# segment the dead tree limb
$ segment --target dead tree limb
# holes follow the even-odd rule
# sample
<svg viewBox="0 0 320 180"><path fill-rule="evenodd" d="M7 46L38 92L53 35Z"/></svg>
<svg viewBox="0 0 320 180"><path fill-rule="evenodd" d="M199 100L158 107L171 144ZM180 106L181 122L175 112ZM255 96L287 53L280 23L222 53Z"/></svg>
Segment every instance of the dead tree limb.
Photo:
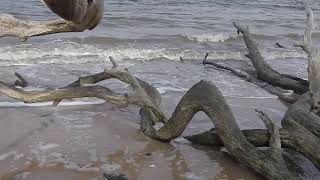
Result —
<svg viewBox="0 0 320 180"><path fill-rule="evenodd" d="M203 61L203 64L206 65L206 64L214 66L220 69L226 70L229 71L236 76L240 77L240 78L257 86L267 91L271 94L278 96L279 98L280 99L285 102L291 104L297 101L299 95L295 94L292 90L286 90L279 88L257 79L256 77L248 72L241 70L236 70L230 67L224 66L217 63L212 60L208 60L207 57L208 57L208 53L207 53Z"/></svg>
<svg viewBox="0 0 320 180"><path fill-rule="evenodd" d="M282 100L288 103L293 103L300 97L296 94L302 94L307 92L309 84L306 80L286 74L282 74L270 67L264 59L259 50L258 45L253 39L251 35L248 27L244 28L238 23L235 22L233 23L236 28L238 33L242 33L244 40L249 51L249 53L247 56L251 61L255 69L255 73L254 75L244 71L238 70L228 67L223 66L212 61L204 59L203 64L209 64L221 69L227 70L239 77L260 87L277 96ZM293 90L294 93L289 91Z"/></svg>
<svg viewBox="0 0 320 180"><path fill-rule="evenodd" d="M94 3L87 4L88 8L80 10L78 13L84 14L81 21L74 20L62 15L69 9L64 9L66 4L60 4L60 6L53 8L59 10L64 10L63 12L57 13L57 11L53 11L63 18L69 19L72 21L63 20L59 20L48 22L40 22L20 20L8 14L4 14L0 15L0 37L10 36L14 37L18 37L22 41L27 41L30 37L47 35L50 34L70 32L81 32L87 30L91 30L95 28L100 22L102 18L104 9L104 0L95 0ZM45 1L51 1L47 0Z"/></svg>
<svg viewBox="0 0 320 180"><path fill-rule="evenodd" d="M23 88L28 86L29 84L19 73L15 72L15 76L19 79L16 81L15 81L14 85L17 86L19 86Z"/></svg>
<svg viewBox="0 0 320 180"><path fill-rule="evenodd" d="M301 94L306 93L308 90L308 81L298 78L293 78L289 76L285 75L283 75L272 68L268 65L261 54L259 48L258 50L258 45L252 38L248 27L244 28L239 23L233 22L234 25L238 31L238 32L242 33L247 47L249 51L249 55L248 56L250 59L255 69L256 75L257 73L257 78L275 86L278 86L285 89L294 90L296 93Z"/></svg>
<svg viewBox="0 0 320 180"><path fill-rule="evenodd" d="M278 43L275 43L275 45L279 48L286 48L284 46Z"/></svg>
<svg viewBox="0 0 320 180"><path fill-rule="evenodd" d="M203 60L203 64L205 65L207 64L217 67L217 68L229 71L233 74L239 77L244 79L249 82L253 81L252 80L251 74L250 76L249 73L239 70L236 70L230 67L224 66L217 63L213 61L208 60L207 58L209 54L210 53L206 53L206 54Z"/></svg>

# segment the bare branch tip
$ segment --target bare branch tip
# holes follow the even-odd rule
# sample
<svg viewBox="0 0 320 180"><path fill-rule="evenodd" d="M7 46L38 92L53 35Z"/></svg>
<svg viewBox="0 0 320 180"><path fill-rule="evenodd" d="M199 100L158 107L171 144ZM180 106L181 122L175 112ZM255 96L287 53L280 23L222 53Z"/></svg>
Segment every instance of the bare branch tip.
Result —
<svg viewBox="0 0 320 180"><path fill-rule="evenodd" d="M115 60L112 56L109 56L109 59L113 66L112 68L117 68L118 66L117 62Z"/></svg>
<svg viewBox="0 0 320 180"><path fill-rule="evenodd" d="M256 114L264 123L267 128L267 129L271 130L271 124L274 122L269 118L268 114L258 109L255 109Z"/></svg>
<svg viewBox="0 0 320 180"><path fill-rule="evenodd" d="M184 63L184 60L181 56L179 60L181 63Z"/></svg>

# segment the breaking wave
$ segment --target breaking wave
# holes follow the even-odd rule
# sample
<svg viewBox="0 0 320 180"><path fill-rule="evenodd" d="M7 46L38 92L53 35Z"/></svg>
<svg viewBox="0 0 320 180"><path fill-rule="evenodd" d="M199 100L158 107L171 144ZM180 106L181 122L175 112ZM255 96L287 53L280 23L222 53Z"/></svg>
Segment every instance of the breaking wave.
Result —
<svg viewBox="0 0 320 180"><path fill-rule="evenodd" d="M187 38L189 40L202 43L205 42L213 42L215 43L220 42L224 42L228 40L238 39L238 35L234 34L230 35L222 33L214 34L208 33L204 33L206 34L184 34L183 37Z"/></svg>
<svg viewBox="0 0 320 180"><path fill-rule="evenodd" d="M52 63L61 64L84 63L104 62L111 56L120 61L127 59L139 60L143 61L148 60L152 60L162 58L170 60L178 61L180 57L187 59L203 59L205 52L199 51L195 49L160 48L150 48L128 47L119 47L103 49L93 45L86 45L73 42L54 42L56 43L37 44L29 45L31 44L15 46L0 47L0 66L15 65L38 64L47 64ZM226 52L222 51L220 52L211 52L209 58L214 59L242 59L240 52Z"/></svg>
<svg viewBox="0 0 320 180"><path fill-rule="evenodd" d="M192 49L170 48L160 48L152 47L154 48L130 47L114 47L105 49L92 45L88 45L71 42L55 41L55 42L43 44L29 44L14 46L0 47L0 66L36 64L48 64L52 63L59 64L88 63L106 62L110 55L119 61L128 59L141 61L163 59L178 61L180 57L187 59L191 59L198 60L203 59L204 55L206 52L202 50ZM301 51L288 50L282 51L277 51L273 50L262 51L263 56L268 60L290 58L306 58L306 54ZM243 55L247 52L233 51L211 51L208 58L213 59L228 60L226 59L239 60L248 59Z"/></svg>

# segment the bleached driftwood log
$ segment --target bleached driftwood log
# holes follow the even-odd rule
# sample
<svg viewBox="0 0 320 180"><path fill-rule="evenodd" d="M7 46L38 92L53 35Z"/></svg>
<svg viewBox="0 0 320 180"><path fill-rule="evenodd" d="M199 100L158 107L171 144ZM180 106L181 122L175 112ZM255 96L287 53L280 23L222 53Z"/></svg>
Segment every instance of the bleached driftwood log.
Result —
<svg viewBox="0 0 320 180"><path fill-rule="evenodd" d="M67 20L59 20L47 22L38 22L32 21L20 20L9 14L4 14L0 15L0 37L10 36L14 37L18 37L21 41L25 41L32 37L37 36L41 36L51 34L69 32L81 32L85 30L91 30L95 28L100 22L103 16L104 8L104 0L94 0L90 1L84 0L66 0L62 1L58 0L44 0L50 9L58 15Z"/></svg>

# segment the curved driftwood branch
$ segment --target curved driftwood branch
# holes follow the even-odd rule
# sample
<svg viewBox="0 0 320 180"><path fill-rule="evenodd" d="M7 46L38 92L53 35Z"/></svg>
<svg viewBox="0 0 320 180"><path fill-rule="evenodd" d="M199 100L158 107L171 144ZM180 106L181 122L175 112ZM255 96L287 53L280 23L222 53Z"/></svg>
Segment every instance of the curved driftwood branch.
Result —
<svg viewBox="0 0 320 180"><path fill-rule="evenodd" d="M195 85L187 92L179 103L172 115L172 117L159 129L154 128L150 120L154 118L151 113L145 112L145 108L142 108L141 114L142 122L141 130L148 136L161 141L169 141L179 136L180 136L195 114L200 111L205 112L210 118L214 124L219 137L221 141L225 146L230 154L236 159L242 163L253 169L260 174L269 179L296 179L290 173L286 167L278 148L277 150L273 149L265 151L258 149L250 143L247 140L239 128L228 105L227 104L220 91L212 84L206 81L201 81ZM278 136L274 127L270 130L275 133L272 139L276 140Z"/></svg>
<svg viewBox="0 0 320 180"><path fill-rule="evenodd" d="M4 14L0 15L0 37L10 36L14 37L18 37L22 41L27 41L30 37L47 35L50 34L70 32L81 32L87 30L91 30L95 28L100 22L103 16L104 6L104 0L94 0L92 4L88 5L84 12L80 11L77 13L85 13L81 21L75 20L70 16L70 20L74 20L75 21L59 20L48 22L40 22L20 20L8 14ZM65 4L59 5L60 9L65 8ZM59 15L64 18L68 18L60 13ZM48 1L53 1L51 0L45 0Z"/></svg>
<svg viewBox="0 0 320 180"><path fill-rule="evenodd" d="M279 133L280 127L273 122L267 114L262 111L256 110L257 116L262 120L269 131L269 132L271 135L270 142L269 144L272 149L278 153L281 153L281 148L280 131Z"/></svg>
<svg viewBox="0 0 320 180"><path fill-rule="evenodd" d="M318 153L320 146L320 117L310 111L312 106L310 99L311 97L310 92L300 97L297 102L290 106L282 121L282 127L279 132L280 132L280 136L282 147L290 148L304 155L309 158L309 160L313 162L316 167L320 168L320 153ZM223 144L219 134L215 128L207 132L191 136L185 137L193 143L211 146L217 149L225 146ZM255 129L251 130L244 130L242 131L250 143L251 143L257 147L263 147L268 146L270 137L270 133L268 131L261 129Z"/></svg>

